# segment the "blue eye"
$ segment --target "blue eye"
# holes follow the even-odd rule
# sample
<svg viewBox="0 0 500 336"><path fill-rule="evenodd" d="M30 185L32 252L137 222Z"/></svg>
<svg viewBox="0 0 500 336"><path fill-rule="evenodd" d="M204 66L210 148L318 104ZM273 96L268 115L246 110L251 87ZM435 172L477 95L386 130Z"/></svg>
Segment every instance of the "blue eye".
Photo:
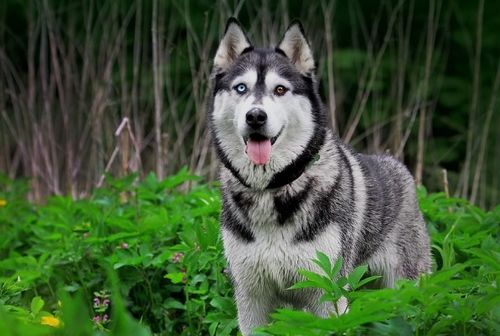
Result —
<svg viewBox="0 0 500 336"><path fill-rule="evenodd" d="M234 88L238 94L244 94L247 90L247 86L245 84L241 83L237 85Z"/></svg>

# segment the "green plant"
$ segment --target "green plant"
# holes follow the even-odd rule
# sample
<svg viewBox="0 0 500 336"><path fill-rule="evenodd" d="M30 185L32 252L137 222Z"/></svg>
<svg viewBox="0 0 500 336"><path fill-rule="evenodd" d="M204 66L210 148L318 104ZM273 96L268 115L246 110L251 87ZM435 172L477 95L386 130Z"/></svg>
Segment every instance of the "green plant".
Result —
<svg viewBox="0 0 500 336"><path fill-rule="evenodd" d="M329 301L333 304L335 315L340 315L338 302L343 296L351 303L351 292L381 277L376 275L362 279L363 275L367 272L368 268L365 264L355 268L352 272L345 276L339 276L343 265L343 260L342 255L338 258L333 266L332 265L329 258L323 253L317 250L317 258L313 260L321 269L325 275L318 274L307 270L298 270L298 273L307 279L297 283L290 287L290 289L312 288L318 288L323 289L324 293L320 300L322 302Z"/></svg>
<svg viewBox="0 0 500 336"><path fill-rule="evenodd" d="M116 310L119 301L123 302L120 309L150 327L151 333L185 334L228 334L236 328L234 303L231 298L231 287L224 271L226 266L219 236L218 217L220 205L220 197L217 189L204 185L194 186L189 192L181 191L183 185L200 179L182 171L161 181L151 174L139 183L135 174L119 179L107 177L107 187L96 190L90 198L76 201L66 197L52 197L43 206L34 206L24 200L26 190L22 181L12 182L4 178L0 196L7 204L0 209L1 236L0 243L0 299L4 310L26 321L37 323L36 319L30 319L28 307L33 297L43 297L47 312L56 312L60 300L64 308L69 306L61 294L68 300L74 296L81 298L76 304L84 304L79 309L88 312L88 323L97 332L115 332L124 318ZM72 318L62 314L62 329L74 325Z"/></svg>
<svg viewBox="0 0 500 336"><path fill-rule="evenodd" d="M107 177L105 186L96 190L90 197L79 200L59 196L50 198L41 206L26 201L27 183L21 179L13 181L0 176L0 262L0 335L44 335L65 334L93 335L124 334L131 331L136 335L237 335L236 311L219 233L220 195L217 186L204 184L184 170L161 181L152 173L141 180L135 175L119 178ZM256 333L264 335L325 335L338 334L411 335L415 334L442 335L497 334L500 330L500 316L498 286L500 258L499 235L500 207L486 212L461 199L447 197L443 194L428 194L423 188L418 191L419 201L431 234L435 262L433 273L414 281L401 281L392 289L367 289L363 285L374 278L368 276L366 266L360 266L348 274L341 274L342 258L332 262L319 252L315 261L321 274L300 271L305 280L292 287L297 288L315 287L324 290L323 298L335 304L342 295L349 299L348 313L323 319L302 311L283 309L272 314L273 321Z"/></svg>

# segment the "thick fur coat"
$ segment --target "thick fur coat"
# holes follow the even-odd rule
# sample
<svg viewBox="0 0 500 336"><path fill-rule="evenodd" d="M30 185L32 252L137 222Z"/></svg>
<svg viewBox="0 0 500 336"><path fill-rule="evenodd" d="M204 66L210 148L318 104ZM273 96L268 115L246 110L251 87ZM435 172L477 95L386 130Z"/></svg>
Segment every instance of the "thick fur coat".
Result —
<svg viewBox="0 0 500 336"><path fill-rule="evenodd" d="M408 170L392 157L359 154L341 142L328 126L324 106L320 99L314 73L314 62L311 50L299 23L292 23L275 49L258 49L253 47L235 19L230 19L214 60L214 88L208 119L217 153L222 163L220 177L223 199L221 224L224 247L234 283L240 330L247 336L253 328L266 324L270 313L275 309L284 306L307 310L321 316L327 316L334 311L328 303L320 303L321 292L314 290L286 290L300 279L297 269L319 270L312 260L318 251L325 252L332 261L342 256L344 260L343 275L361 264L368 264L372 273L382 275L384 286L392 286L398 278L416 279L420 273L430 272L429 237L416 200L414 182Z"/></svg>

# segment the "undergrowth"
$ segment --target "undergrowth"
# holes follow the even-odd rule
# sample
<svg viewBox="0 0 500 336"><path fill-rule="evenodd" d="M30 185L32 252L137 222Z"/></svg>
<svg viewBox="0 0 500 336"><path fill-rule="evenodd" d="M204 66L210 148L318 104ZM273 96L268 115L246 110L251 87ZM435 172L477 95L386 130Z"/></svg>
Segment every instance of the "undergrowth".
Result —
<svg viewBox="0 0 500 336"><path fill-rule="evenodd" d="M198 178L183 171L160 182L153 174L140 181L133 175L118 179L107 177L107 187L96 190L90 198L75 201L67 197L51 197L42 206L27 202L28 182L0 177L0 334L8 335L237 335L236 312L220 239L218 219L221 203L217 186L201 184ZM337 276L342 260L329 260L320 252L316 261L323 271L321 275L301 271L305 281L293 287L315 286L325 289L324 300L335 302L342 294L350 299L349 311L345 314L322 319L305 312L282 309L275 312L269 325L255 332L259 335L470 335L491 335L500 333L500 293L498 286L500 271L500 246L499 241L500 206L488 213L461 199L447 198L442 194L428 194L422 187L419 191L420 204L432 237L432 249L435 262L433 273L416 281L400 281L394 289L369 289L362 285L370 280L363 265L344 278Z"/></svg>

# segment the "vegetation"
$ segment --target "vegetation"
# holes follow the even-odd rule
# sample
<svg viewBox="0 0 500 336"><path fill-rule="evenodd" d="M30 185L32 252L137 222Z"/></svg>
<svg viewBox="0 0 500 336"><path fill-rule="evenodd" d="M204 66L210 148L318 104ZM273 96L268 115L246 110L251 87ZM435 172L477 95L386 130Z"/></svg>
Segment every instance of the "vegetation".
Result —
<svg viewBox="0 0 500 336"><path fill-rule="evenodd" d="M0 171L6 172L10 178L32 177L31 197L38 202L50 194L79 196L90 195L105 171L120 175L135 171L143 178L152 170L161 178L186 166L196 174L214 180L217 163L209 142L204 112L211 94L209 88L212 59L228 17L237 15L256 45L273 46L292 19L301 18L315 51L322 93L329 109L333 126L345 140L363 152L378 153L389 151L407 164L417 179L433 191L442 190L442 169L447 169L450 194L463 197L484 208L491 208L498 204L500 142L497 137L500 114L498 110L500 86L499 1L438 0L265 1L209 0L39 1L3 0L0 4L0 154Z"/></svg>
<svg viewBox="0 0 500 336"><path fill-rule="evenodd" d="M107 177L105 187L95 190L90 198L75 200L62 196L50 197L45 205L35 205L24 200L29 187L27 181L12 181L3 176L0 181L0 334L5 335L107 335L235 335L237 331L236 313L230 282L226 274L218 223L220 196L217 186L200 183L199 178L182 171L161 181L151 173L141 182L135 174L118 179ZM372 290L362 285L371 279L363 277L366 267L360 267L345 278L336 277L341 261L331 261L319 252L317 261L325 274L302 273L307 281L293 287L315 286L325 290L325 299L335 302L342 294L351 300L349 312L340 316L321 319L301 311L281 310L274 313L272 324L258 331L258 335L327 335L332 334L425 335L491 335L500 333L500 317L498 283L500 271L500 206L486 213L464 200L446 197L445 193L429 194L422 187L419 191L420 204L432 236L432 245L435 262L433 273L416 281L400 281L395 289ZM343 288L345 283L351 284L351 292ZM198 183L187 191L186 185L194 182Z"/></svg>
<svg viewBox="0 0 500 336"><path fill-rule="evenodd" d="M434 272L416 281L400 281L394 289L370 290L370 275L364 265L342 279L337 276L342 260L329 260L318 251L321 274L300 271L305 280L294 287L315 286L325 290L324 299L335 303L342 294L351 300L348 314L321 319L304 312L284 309L274 312L271 323L257 330L258 335L362 335L470 335L500 335L500 296L498 291L500 271L499 141L500 45L498 41L500 1L438 0L329 1L147 0L58 1L1 0L0 5L0 335L237 335L236 313L219 234L220 195L215 181L217 162L209 140L204 113L210 97L211 62L228 17L237 16L257 46L274 46L292 18L300 18L315 51L320 89L330 113L331 124L343 140L364 153L390 152L411 169L418 183L428 187L419 189L419 201L433 239Z"/></svg>

